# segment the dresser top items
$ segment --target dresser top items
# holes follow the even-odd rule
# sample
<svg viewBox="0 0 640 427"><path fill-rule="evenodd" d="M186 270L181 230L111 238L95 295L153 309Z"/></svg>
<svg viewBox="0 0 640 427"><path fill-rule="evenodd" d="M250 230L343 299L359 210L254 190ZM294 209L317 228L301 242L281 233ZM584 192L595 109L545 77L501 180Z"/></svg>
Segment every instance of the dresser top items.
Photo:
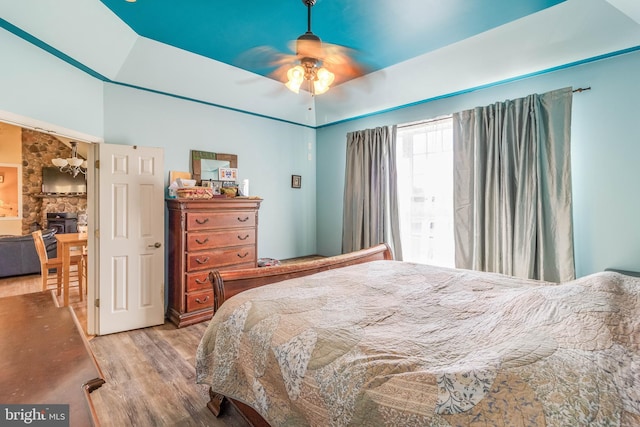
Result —
<svg viewBox="0 0 640 427"><path fill-rule="evenodd" d="M241 185L237 184L239 180L238 159L236 154L217 153L191 150L191 172L170 171L169 178L168 197L173 198L202 199L243 197L259 199L259 197L249 197L249 179L242 179Z"/></svg>

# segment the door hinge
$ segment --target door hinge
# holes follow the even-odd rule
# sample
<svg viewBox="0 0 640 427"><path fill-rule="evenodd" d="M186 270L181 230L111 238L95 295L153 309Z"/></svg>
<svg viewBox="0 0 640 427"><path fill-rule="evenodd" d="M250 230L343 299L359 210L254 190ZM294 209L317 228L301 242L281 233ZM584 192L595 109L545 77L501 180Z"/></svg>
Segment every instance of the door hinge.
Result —
<svg viewBox="0 0 640 427"><path fill-rule="evenodd" d="M99 308L100 306L100 299L96 299L94 304L96 308Z"/></svg>
<svg viewBox="0 0 640 427"><path fill-rule="evenodd" d="M100 168L100 160L96 160L95 163L95 168L98 169Z"/></svg>
<svg viewBox="0 0 640 427"><path fill-rule="evenodd" d="M100 230L98 229L97 228L94 232L94 236L99 239L100 237Z"/></svg>

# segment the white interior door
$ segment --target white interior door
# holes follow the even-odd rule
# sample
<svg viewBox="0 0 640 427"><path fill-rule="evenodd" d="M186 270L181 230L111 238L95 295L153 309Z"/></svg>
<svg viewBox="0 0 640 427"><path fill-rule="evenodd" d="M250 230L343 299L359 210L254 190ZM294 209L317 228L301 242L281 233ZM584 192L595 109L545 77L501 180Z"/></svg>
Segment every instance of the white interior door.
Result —
<svg viewBox="0 0 640 427"><path fill-rule="evenodd" d="M95 276L98 280L97 334L101 335L157 325L164 323L164 205L163 150L159 148L106 144L98 144L96 152L99 163L96 173L98 192L98 208L96 212L96 251Z"/></svg>

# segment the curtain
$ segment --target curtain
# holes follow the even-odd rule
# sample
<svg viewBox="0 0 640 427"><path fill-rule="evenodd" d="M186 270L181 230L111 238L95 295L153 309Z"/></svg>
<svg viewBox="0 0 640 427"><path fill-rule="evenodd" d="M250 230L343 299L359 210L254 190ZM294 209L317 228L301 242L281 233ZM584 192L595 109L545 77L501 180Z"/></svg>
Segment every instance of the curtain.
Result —
<svg viewBox="0 0 640 427"><path fill-rule="evenodd" d="M396 152L396 135L395 128L380 127L347 133L343 221L342 249L343 253L370 247L383 242L389 244L394 254L394 259L402 259L399 228L397 193Z"/></svg>
<svg viewBox="0 0 640 427"><path fill-rule="evenodd" d="M456 267L502 273L520 277L559 282L575 278L573 242L570 143L572 88L565 88L540 95L537 94L456 113L453 117L454 157L454 222L456 255Z"/></svg>

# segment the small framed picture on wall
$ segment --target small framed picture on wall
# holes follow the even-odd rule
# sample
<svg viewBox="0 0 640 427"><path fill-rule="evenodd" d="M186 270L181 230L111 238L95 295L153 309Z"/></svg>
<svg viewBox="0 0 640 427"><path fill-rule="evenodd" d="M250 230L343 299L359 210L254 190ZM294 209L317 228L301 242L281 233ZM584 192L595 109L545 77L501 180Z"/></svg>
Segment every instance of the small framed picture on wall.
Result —
<svg viewBox="0 0 640 427"><path fill-rule="evenodd" d="M299 175L292 175L292 177L291 184L292 188L301 188L301 176Z"/></svg>

